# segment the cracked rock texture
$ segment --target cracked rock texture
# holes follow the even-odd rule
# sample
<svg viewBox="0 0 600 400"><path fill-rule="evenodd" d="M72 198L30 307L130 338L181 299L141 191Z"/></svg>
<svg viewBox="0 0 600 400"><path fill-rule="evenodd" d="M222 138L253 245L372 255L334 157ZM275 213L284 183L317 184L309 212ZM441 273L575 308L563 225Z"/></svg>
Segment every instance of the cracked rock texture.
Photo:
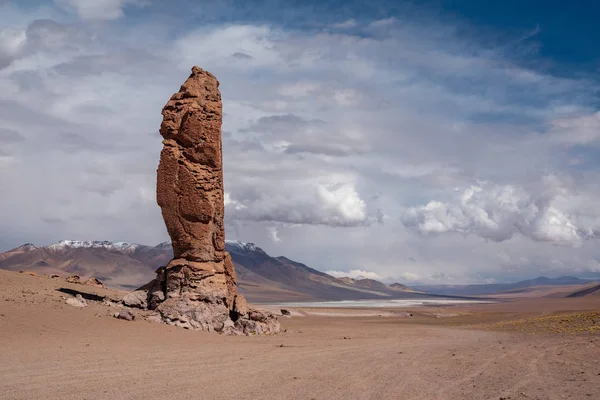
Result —
<svg viewBox="0 0 600 400"><path fill-rule="evenodd" d="M128 298L131 306L154 309L159 313L163 322L190 329L222 332L232 334L268 334L277 333L280 327L276 317L270 313L249 309L243 296L238 294L234 266L229 254L225 252L224 219L224 202L221 135L222 115L221 95L218 89L219 83L213 74L193 66L191 75L163 108L160 132L164 139L157 175L157 200L173 245L174 259L165 267L158 268L156 279L141 288Z"/></svg>

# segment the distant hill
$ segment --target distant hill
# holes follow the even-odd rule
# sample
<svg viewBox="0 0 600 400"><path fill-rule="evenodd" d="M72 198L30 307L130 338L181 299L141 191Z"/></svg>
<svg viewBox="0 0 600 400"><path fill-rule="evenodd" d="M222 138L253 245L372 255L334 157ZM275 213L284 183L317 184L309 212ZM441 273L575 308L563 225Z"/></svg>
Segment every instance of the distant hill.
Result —
<svg viewBox="0 0 600 400"><path fill-rule="evenodd" d="M396 290L408 292L418 292L418 290L415 290L415 289L403 284L397 283L393 283L389 285L389 288Z"/></svg>
<svg viewBox="0 0 600 400"><path fill-rule="evenodd" d="M571 293L566 296L568 298L574 298L592 296L600 296L600 283L594 282L593 284L585 288L578 290L575 291Z"/></svg>
<svg viewBox="0 0 600 400"><path fill-rule="evenodd" d="M246 295L250 301L299 301L322 300L347 300L393 298L427 298L427 295L416 293L403 285L389 287L381 282L369 279L336 278L285 257L272 257L254 244L235 241L226 241L226 249L230 254L235 265L240 291ZM77 274L83 277L95 276L103 281L107 286L132 290L153 279L157 268L167 264L173 255L171 243L162 243L156 246L149 246L124 242L96 241L79 241L65 240L48 246L38 247L30 243L0 254L0 269L16 271L25 270L45 274Z"/></svg>
<svg viewBox="0 0 600 400"><path fill-rule="evenodd" d="M442 295L469 296L484 295L509 292L516 293L531 287L546 286L577 285L589 284L592 281L569 276L564 276L557 278L540 277L533 279L525 280L513 283L486 284L468 285L428 285L414 286L415 289Z"/></svg>

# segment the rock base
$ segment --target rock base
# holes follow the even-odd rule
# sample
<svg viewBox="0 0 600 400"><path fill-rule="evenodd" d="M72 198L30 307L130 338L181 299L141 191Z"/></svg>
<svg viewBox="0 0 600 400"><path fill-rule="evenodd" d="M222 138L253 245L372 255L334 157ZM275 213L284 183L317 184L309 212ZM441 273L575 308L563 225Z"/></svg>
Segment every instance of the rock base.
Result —
<svg viewBox="0 0 600 400"><path fill-rule="evenodd" d="M172 260L168 266L157 269L157 278L123 298L123 304L129 307L156 311L148 320L188 329L222 333L232 335L252 335L275 334L280 331L280 324L275 315L269 312L250 309L243 295L237 293L234 267L229 256L226 252L223 264L195 262L179 259Z"/></svg>
<svg viewBox="0 0 600 400"><path fill-rule="evenodd" d="M176 299L169 299L159 305L156 309L161 322L186 329L223 333L229 335L265 335L276 334L280 332L280 324L275 315L267 312L250 309L244 315L238 314L233 310L229 310L222 304L193 300L186 297Z"/></svg>

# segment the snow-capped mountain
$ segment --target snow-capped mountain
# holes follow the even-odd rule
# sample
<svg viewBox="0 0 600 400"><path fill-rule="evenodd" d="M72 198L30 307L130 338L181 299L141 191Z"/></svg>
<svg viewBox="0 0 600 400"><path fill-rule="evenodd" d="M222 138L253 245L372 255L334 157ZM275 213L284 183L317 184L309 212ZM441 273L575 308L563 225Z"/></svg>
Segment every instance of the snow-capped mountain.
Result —
<svg viewBox="0 0 600 400"><path fill-rule="evenodd" d="M46 274L58 274L62 275L77 274L83 277L97 277L109 286L134 289L153 279L157 268L168 264L173 256L172 242L164 242L154 246L149 246L124 242L99 241L62 240L47 246L39 247L32 244L26 244L15 249L0 254L0 268L15 271L26 270ZM225 249L230 253L236 269L240 291L248 296L251 301L292 301L321 299L326 300L402 297L402 293L388 288L383 284L366 286L357 281L350 285L341 280L284 257L271 257L255 244L232 240L226 240Z"/></svg>
<svg viewBox="0 0 600 400"><path fill-rule="evenodd" d="M233 251L263 251L253 243L249 243L243 242L236 240L225 240L225 244L226 250L230 252ZM172 248L172 241L165 241L154 247L159 248Z"/></svg>
<svg viewBox="0 0 600 400"><path fill-rule="evenodd" d="M253 243L247 243L235 240L226 240L225 243L226 250L230 252L253 252L257 251L265 253L265 252Z"/></svg>
<svg viewBox="0 0 600 400"><path fill-rule="evenodd" d="M170 241L166 241L161 243L160 243L154 248L161 249L172 249L172 242Z"/></svg>
<svg viewBox="0 0 600 400"><path fill-rule="evenodd" d="M133 244L126 242L97 241L89 241L67 240L62 240L58 242L47 246L44 248L51 250L60 250L82 248L102 248L110 250L127 251L134 251L140 245Z"/></svg>

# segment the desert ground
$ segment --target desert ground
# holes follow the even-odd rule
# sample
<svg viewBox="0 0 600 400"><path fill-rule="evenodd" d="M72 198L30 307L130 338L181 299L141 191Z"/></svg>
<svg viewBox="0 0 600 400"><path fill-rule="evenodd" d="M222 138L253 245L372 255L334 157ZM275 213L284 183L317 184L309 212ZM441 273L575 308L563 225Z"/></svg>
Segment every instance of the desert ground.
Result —
<svg viewBox="0 0 600 400"><path fill-rule="evenodd" d="M316 310L295 308L291 318L280 317L285 332L275 336L228 337L212 333L190 331L137 319L131 322L113 318L114 308L91 301L86 308L76 308L64 303L71 295L58 290L67 289L117 298L121 292L66 283L59 279L0 271L0 399L384 399L600 399L600 296L569 299L559 298L513 298L494 304L376 310Z"/></svg>

